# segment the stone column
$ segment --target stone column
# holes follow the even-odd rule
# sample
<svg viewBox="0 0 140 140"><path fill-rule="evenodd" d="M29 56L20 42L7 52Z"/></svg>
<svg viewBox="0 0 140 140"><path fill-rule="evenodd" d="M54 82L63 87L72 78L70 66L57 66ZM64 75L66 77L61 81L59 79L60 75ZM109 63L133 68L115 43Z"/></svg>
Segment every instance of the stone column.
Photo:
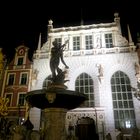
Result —
<svg viewBox="0 0 140 140"><path fill-rule="evenodd" d="M66 140L66 135L65 120L66 115L67 111L66 109L62 108L48 108L44 110L45 114L45 127L44 125L45 139L43 140Z"/></svg>

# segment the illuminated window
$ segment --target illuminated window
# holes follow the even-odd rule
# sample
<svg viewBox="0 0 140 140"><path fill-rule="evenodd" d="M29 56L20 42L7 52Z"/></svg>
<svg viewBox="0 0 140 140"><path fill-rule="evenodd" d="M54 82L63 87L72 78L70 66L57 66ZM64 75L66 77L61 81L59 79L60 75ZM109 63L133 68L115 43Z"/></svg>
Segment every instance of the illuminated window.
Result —
<svg viewBox="0 0 140 140"><path fill-rule="evenodd" d="M79 76L78 77L75 84L75 90L82 93L86 94L88 96L88 100L84 102L81 106L82 107L94 107L94 95L93 82L92 78L87 74L85 73L83 73Z"/></svg>
<svg viewBox="0 0 140 140"><path fill-rule="evenodd" d="M58 45L62 45L62 39L60 38L55 38L56 41Z"/></svg>
<svg viewBox="0 0 140 140"><path fill-rule="evenodd" d="M109 34L105 34L105 40L106 48L112 48L113 47L112 34L111 33Z"/></svg>
<svg viewBox="0 0 140 140"><path fill-rule="evenodd" d="M20 85L26 85L27 83L27 73L23 73L21 74Z"/></svg>
<svg viewBox="0 0 140 140"><path fill-rule="evenodd" d="M10 85L13 85L14 83L15 78L15 74L9 74L8 77L8 83L6 84Z"/></svg>
<svg viewBox="0 0 140 140"><path fill-rule="evenodd" d="M135 117L133 101L132 96L130 81L127 75L124 73L120 71L118 71L112 76L111 81L112 94L113 106L114 113L115 127L116 129L121 128L135 127L136 126Z"/></svg>
<svg viewBox="0 0 140 140"><path fill-rule="evenodd" d="M79 50L80 50L80 37L78 36L74 37L73 38L73 50L76 50L74 51Z"/></svg>
<svg viewBox="0 0 140 140"><path fill-rule="evenodd" d="M85 35L85 40L86 50L92 49L93 47L92 35L87 35L86 37Z"/></svg>
<svg viewBox="0 0 140 140"><path fill-rule="evenodd" d="M23 57L19 57L21 58L18 58L17 65L23 65Z"/></svg>
<svg viewBox="0 0 140 140"><path fill-rule="evenodd" d="M21 93L20 95L19 93L18 104L18 105L23 106L25 105L25 96L26 94Z"/></svg>

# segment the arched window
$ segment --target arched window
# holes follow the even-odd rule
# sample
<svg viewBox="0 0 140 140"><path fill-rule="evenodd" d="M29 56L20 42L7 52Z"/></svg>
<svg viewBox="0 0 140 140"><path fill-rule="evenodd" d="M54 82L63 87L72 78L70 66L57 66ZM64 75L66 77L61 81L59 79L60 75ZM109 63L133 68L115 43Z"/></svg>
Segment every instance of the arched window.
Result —
<svg viewBox="0 0 140 140"><path fill-rule="evenodd" d="M111 79L112 98L113 104L114 117L115 123L115 127L116 129L123 128L132 128L136 126L135 117L133 102L131 88L130 81L127 75L121 71L118 71L114 73Z"/></svg>
<svg viewBox="0 0 140 140"><path fill-rule="evenodd" d="M79 75L76 80L75 85L75 90L82 93L86 94L88 96L88 100L84 102L81 106L82 107L94 107L94 94L93 81L91 77L87 74L85 73L83 73Z"/></svg>

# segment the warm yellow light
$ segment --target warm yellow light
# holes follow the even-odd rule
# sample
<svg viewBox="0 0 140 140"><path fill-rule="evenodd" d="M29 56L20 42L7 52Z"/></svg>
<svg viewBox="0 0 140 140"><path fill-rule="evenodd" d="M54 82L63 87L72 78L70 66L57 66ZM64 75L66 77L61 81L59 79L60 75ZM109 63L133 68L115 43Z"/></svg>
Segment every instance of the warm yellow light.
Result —
<svg viewBox="0 0 140 140"><path fill-rule="evenodd" d="M8 98L4 98L0 97L0 114L1 116L5 116L8 115L8 106L7 106L9 102L9 99Z"/></svg>

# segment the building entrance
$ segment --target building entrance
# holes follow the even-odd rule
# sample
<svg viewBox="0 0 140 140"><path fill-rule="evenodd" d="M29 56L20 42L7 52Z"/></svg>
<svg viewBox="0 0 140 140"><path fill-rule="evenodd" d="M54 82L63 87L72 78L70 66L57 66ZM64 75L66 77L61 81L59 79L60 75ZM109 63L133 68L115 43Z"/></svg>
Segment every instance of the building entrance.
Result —
<svg viewBox="0 0 140 140"><path fill-rule="evenodd" d="M98 135L96 132L96 129L94 120L88 117L82 117L84 118L80 118L77 122L76 129L76 135L78 138L78 140L94 140L92 139L96 140L99 140Z"/></svg>

